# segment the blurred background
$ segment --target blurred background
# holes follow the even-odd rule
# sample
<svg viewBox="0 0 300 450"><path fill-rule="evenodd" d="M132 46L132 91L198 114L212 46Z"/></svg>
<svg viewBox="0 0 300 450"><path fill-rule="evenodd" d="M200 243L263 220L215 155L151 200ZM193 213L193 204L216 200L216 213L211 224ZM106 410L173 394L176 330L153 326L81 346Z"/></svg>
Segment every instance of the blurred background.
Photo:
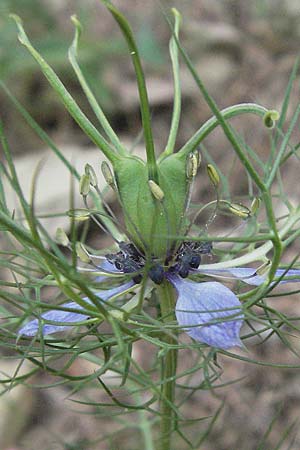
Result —
<svg viewBox="0 0 300 450"><path fill-rule="evenodd" d="M298 0L224 0L194 0L166 1L115 0L114 4L124 12L132 25L143 60L149 92L156 149L161 152L166 144L172 111L173 89L171 67L168 51L170 32L164 16L175 5L183 16L181 39L206 86L220 108L243 102L255 102L270 108L280 110L289 77L299 52L300 34L300 5ZM112 18L98 0L0 0L0 78L39 124L51 137L63 153L81 171L86 161L99 169L102 157L65 110L27 51L18 43L16 27L7 15L12 12L20 16L33 43L56 71L89 118L96 123L67 59L67 51L74 35L69 16L76 13L83 26L79 59L87 79L114 128L123 142L141 152L139 106L134 73L123 38ZM221 398L225 398L225 406L203 449L207 450L252 449L300 449L300 438L292 429L288 444L277 444L300 415L300 370L262 367L224 358L220 361L224 369L223 383L245 377L240 383L211 392L201 392L195 396L192 405L198 415L207 416L214 413ZM114 443L88 443L106 432L110 426L109 420L96 416L79 414L76 405L65 399L69 392L62 386L46 390L20 386L0 398L0 450L136 449L132 436L116 435ZM39 160L43 161L36 199L38 213L48 213L67 210L69 201L70 179L66 171L50 151L27 125L4 92L0 90L1 116L24 191L28 193L32 176ZM186 68L181 66L183 105L178 145L179 149L211 114ZM269 154L270 141L259 120L243 116L232 121L245 140L264 159ZM207 149L225 174L230 175L234 157L228 143L218 129L205 143ZM263 345L253 346L250 350L252 357L262 360L288 363L296 358L276 337ZM212 194L204 169L197 178L196 194L204 203ZM298 170L291 165L287 168L289 175L286 188L292 202L299 198L294 181L299 179ZM245 180L236 173L230 177L230 192L241 198L247 191ZM300 307L290 298L277 300L277 306L296 315L300 315ZM107 243L99 230L94 230L90 240L97 249ZM45 222L51 234L59 226L68 227L68 221L62 218L59 222L51 220ZM93 369L80 362L69 368L72 374L85 373ZM0 371L14 373L14 362L3 360ZM42 373L33 383L47 385L48 375ZM296 94L291 97L290 117L299 100ZM268 434L268 428L273 421L273 426Z"/></svg>

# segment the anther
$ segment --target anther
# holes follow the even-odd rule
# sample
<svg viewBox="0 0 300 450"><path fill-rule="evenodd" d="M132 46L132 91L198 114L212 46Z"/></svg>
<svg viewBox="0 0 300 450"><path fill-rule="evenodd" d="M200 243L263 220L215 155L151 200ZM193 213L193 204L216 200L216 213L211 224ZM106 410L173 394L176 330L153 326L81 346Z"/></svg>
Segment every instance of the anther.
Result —
<svg viewBox="0 0 300 450"><path fill-rule="evenodd" d="M214 186L214 187L218 187L218 186L220 182L220 178L218 173L216 169L213 165L209 164L207 166L207 172L209 177L211 181Z"/></svg>
<svg viewBox="0 0 300 450"><path fill-rule="evenodd" d="M76 252L76 253L79 258L83 263L87 263L91 262L91 258L90 255L83 244L81 243L83 242L76 242L75 246Z"/></svg>
<svg viewBox="0 0 300 450"><path fill-rule="evenodd" d="M197 153L190 153L188 156L187 160L186 173L188 179L191 180L196 176L198 167L198 158L196 154Z"/></svg>
<svg viewBox="0 0 300 450"><path fill-rule="evenodd" d="M85 166L85 174L90 177L90 182L91 186L96 187L98 184L98 180L95 171L91 165L87 163Z"/></svg>
<svg viewBox="0 0 300 450"><path fill-rule="evenodd" d="M90 211L86 209L80 208L72 210L71 209L68 213L69 216L74 218L74 220L79 221L79 222L88 220L90 216Z"/></svg>
<svg viewBox="0 0 300 450"><path fill-rule="evenodd" d="M69 241L68 237L63 229L63 228L60 227L56 229L55 239L58 244L63 246L66 247L69 245Z"/></svg>
<svg viewBox="0 0 300 450"><path fill-rule="evenodd" d="M261 200L257 197L255 197L252 202L250 207L251 215L254 215L258 210L260 206L261 202Z"/></svg>
<svg viewBox="0 0 300 450"><path fill-rule="evenodd" d="M104 178L108 185L114 189L116 189L116 187L113 173L110 167L106 161L103 161L101 165L102 175L103 173Z"/></svg>
<svg viewBox="0 0 300 450"><path fill-rule="evenodd" d="M79 184L80 194L84 197L85 197L89 194L90 188L90 180L91 182L90 176L85 173L81 176Z"/></svg>
<svg viewBox="0 0 300 450"><path fill-rule="evenodd" d="M248 208L241 204L233 203L229 203L228 206L230 212L235 215L243 219L246 219L250 217L251 216L251 212Z"/></svg>
<svg viewBox="0 0 300 450"><path fill-rule="evenodd" d="M162 201L164 197L164 193L160 187L155 181L151 180L149 180L148 183L150 190L152 194L158 201Z"/></svg>

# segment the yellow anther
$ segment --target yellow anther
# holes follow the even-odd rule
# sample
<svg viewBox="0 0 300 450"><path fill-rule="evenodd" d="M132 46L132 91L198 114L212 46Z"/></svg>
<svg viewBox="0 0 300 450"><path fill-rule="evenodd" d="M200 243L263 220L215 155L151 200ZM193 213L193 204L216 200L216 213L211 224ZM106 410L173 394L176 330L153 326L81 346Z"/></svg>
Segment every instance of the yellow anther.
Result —
<svg viewBox="0 0 300 450"><path fill-rule="evenodd" d="M114 190L115 186L115 182L113 173L110 167L106 161L103 161L101 165L101 169L105 180L109 186L111 186Z"/></svg>
<svg viewBox="0 0 300 450"><path fill-rule="evenodd" d="M219 187L218 186L220 182L220 178L218 173L216 169L213 165L209 164L207 166L207 172L210 179L212 183L215 187Z"/></svg>
<svg viewBox="0 0 300 450"><path fill-rule="evenodd" d="M231 213L243 219L246 219L250 217L251 216L251 212L248 208L241 204L235 203L228 203L228 207Z"/></svg>
<svg viewBox="0 0 300 450"><path fill-rule="evenodd" d="M65 232L63 228L59 227L56 231L55 238L56 242L60 245L67 247L69 243L69 241L68 237Z"/></svg>
<svg viewBox="0 0 300 450"><path fill-rule="evenodd" d="M251 215L254 215L258 210L260 206L261 202L261 200L257 197L255 197L252 202L250 207Z"/></svg>
<svg viewBox="0 0 300 450"><path fill-rule="evenodd" d="M81 208L83 209L77 208L79 209L70 210L68 213L69 216L74 218L74 220L79 221L85 221L89 219L90 215L90 214L89 210L85 209Z"/></svg>
<svg viewBox="0 0 300 450"><path fill-rule="evenodd" d="M192 179L196 176L198 167L198 157L196 153L191 153L188 155L187 162L186 171L187 177L188 179Z"/></svg>
<svg viewBox="0 0 300 450"><path fill-rule="evenodd" d="M90 175L87 175L86 173L81 176L79 184L80 194L85 197L87 196L90 190Z"/></svg>
<svg viewBox="0 0 300 450"><path fill-rule="evenodd" d="M164 193L160 187L155 181L151 180L149 180L148 183L150 190L152 194L157 200L162 201L164 197Z"/></svg>
<svg viewBox="0 0 300 450"><path fill-rule="evenodd" d="M91 186L96 187L98 183L98 180L95 172L93 168L90 164L87 163L85 166L85 174L90 177L90 182Z"/></svg>
<svg viewBox="0 0 300 450"><path fill-rule="evenodd" d="M89 263L91 260L91 258L89 254L84 245L80 242L76 242L75 249L76 247L76 253L80 260L84 263Z"/></svg>

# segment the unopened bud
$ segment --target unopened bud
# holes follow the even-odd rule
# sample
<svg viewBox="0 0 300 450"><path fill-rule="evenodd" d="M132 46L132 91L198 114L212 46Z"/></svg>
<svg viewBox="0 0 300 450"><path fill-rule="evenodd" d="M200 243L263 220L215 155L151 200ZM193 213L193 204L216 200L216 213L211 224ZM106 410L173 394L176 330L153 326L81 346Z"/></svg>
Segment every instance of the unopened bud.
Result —
<svg viewBox="0 0 300 450"><path fill-rule="evenodd" d="M85 166L85 174L90 177L90 182L91 186L96 187L98 183L98 180L95 172L93 168L90 164L87 163Z"/></svg>
<svg viewBox="0 0 300 450"><path fill-rule="evenodd" d="M258 210L260 206L261 202L261 200L257 197L255 198L254 198L252 202L250 207L251 215L254 215Z"/></svg>
<svg viewBox="0 0 300 450"><path fill-rule="evenodd" d="M90 190L90 175L87 175L86 173L81 176L79 184L80 194L85 197L87 196Z"/></svg>
<svg viewBox="0 0 300 450"><path fill-rule="evenodd" d="M196 153L190 153L188 156L187 160L186 173L188 179L190 180L194 178L196 176L198 167L198 158Z"/></svg>
<svg viewBox="0 0 300 450"><path fill-rule="evenodd" d="M101 165L101 169L105 180L109 186L111 186L114 190L115 186L114 176L110 167L106 161L103 161Z"/></svg>
<svg viewBox="0 0 300 450"><path fill-rule="evenodd" d="M149 180L148 183L150 189L152 194L157 200L162 201L164 197L164 193L158 184L152 180Z"/></svg>
<svg viewBox="0 0 300 450"><path fill-rule="evenodd" d="M67 247L69 243L69 241L68 237L65 232L63 228L59 227L56 231L55 238L56 242L60 245Z"/></svg>
<svg viewBox="0 0 300 450"><path fill-rule="evenodd" d="M211 181L214 186L214 187L218 187L218 186L220 182L220 178L218 173L216 169L213 165L209 164L207 166L207 172L209 177Z"/></svg>
<svg viewBox="0 0 300 450"><path fill-rule="evenodd" d="M239 217L243 219L246 219L250 217L251 215L251 213L249 209L243 205L235 203L229 203L228 206L230 212Z"/></svg>
<svg viewBox="0 0 300 450"><path fill-rule="evenodd" d="M75 249L76 247L76 253L80 260L84 263L89 263L91 260L90 256L88 252L84 246L81 242L76 242Z"/></svg>
<svg viewBox="0 0 300 450"><path fill-rule="evenodd" d="M280 117L280 115L278 111L274 110L270 110L266 112L263 118L264 125L268 128L270 129L274 128L276 121L278 121Z"/></svg>

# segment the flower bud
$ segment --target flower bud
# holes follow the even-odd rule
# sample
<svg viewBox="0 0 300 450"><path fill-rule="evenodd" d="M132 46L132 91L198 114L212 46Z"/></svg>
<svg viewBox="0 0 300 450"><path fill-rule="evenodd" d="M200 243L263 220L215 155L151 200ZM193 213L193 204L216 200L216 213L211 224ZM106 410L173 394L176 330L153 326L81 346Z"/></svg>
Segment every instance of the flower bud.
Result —
<svg viewBox="0 0 300 450"><path fill-rule="evenodd" d="M90 164L87 163L85 166L85 174L90 177L90 182L91 186L96 187L98 184L98 182L96 174L93 168Z"/></svg>
<svg viewBox="0 0 300 450"><path fill-rule="evenodd" d="M68 246L69 242L68 236L66 234L63 228L60 227L56 229L55 239L58 244L63 246L66 247Z"/></svg>
<svg viewBox="0 0 300 450"><path fill-rule="evenodd" d="M76 253L80 260L84 263L89 263L91 260L90 256L88 252L84 246L81 242L76 242L75 249L76 247Z"/></svg>
<svg viewBox="0 0 300 450"><path fill-rule="evenodd" d="M85 197L87 196L90 190L90 176L85 173L81 176L79 184L80 194Z"/></svg>
<svg viewBox="0 0 300 450"><path fill-rule="evenodd" d="M148 183L150 190L152 194L158 201L162 201L164 197L164 193L158 184L153 181L154 180L149 180Z"/></svg>
<svg viewBox="0 0 300 450"><path fill-rule="evenodd" d="M207 172L210 179L213 185L217 188L220 182L220 178L218 173L216 169L213 165L209 164L207 166Z"/></svg>

